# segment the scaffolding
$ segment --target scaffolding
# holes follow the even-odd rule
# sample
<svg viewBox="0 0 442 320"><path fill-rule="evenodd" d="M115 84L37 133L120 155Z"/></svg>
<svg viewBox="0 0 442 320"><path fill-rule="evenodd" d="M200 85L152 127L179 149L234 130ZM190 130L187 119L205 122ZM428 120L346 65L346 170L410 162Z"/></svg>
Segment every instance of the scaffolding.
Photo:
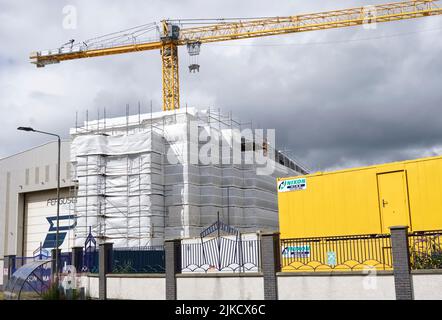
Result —
<svg viewBox="0 0 442 320"><path fill-rule="evenodd" d="M232 113L222 114L220 110L187 108L173 111L142 114L138 105L138 115L129 115L129 107L126 105L126 117L106 118L106 110L101 120L99 111L97 120L89 120L86 112L86 120L82 126L78 126L78 114L75 128L71 130L72 141L71 160L75 168L74 174L78 182L76 207L77 221L75 236L76 245L82 245L89 232L89 226L99 242L110 241L120 247L138 247L162 245L165 237L189 237L198 234L202 227L211 223L219 211L225 221L247 231L269 228L273 230L277 229L277 213L274 181L276 176L293 175L307 171L264 141L264 137L260 137L261 144L255 143L254 137L241 139L241 151L254 151L259 148L270 154L275 154L276 171L273 176L257 176L254 165L233 163L231 149L227 157L230 161L212 164L190 163L190 152L189 128L191 120L197 123L198 134L204 133L211 138L216 134L222 140L228 140L228 148L232 149L234 136L233 131L253 127L251 122L243 123L234 119ZM198 140L198 151L204 144ZM171 154L176 158L177 162L170 161ZM222 160L224 155L220 147Z"/></svg>

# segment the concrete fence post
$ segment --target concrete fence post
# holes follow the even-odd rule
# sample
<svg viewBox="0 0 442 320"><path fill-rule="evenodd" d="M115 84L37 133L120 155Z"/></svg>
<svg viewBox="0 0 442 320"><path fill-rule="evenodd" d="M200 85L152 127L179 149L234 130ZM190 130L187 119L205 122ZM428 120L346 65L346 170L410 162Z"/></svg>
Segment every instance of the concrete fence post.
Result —
<svg viewBox="0 0 442 320"><path fill-rule="evenodd" d="M176 274L181 273L181 240L176 239L174 240L166 240L164 245L165 253L165 270L166 284L166 300L177 300L177 289Z"/></svg>
<svg viewBox="0 0 442 320"><path fill-rule="evenodd" d="M61 260L60 262L61 253L61 249L57 249L53 248L55 249L51 249L51 276L52 282L54 282L57 271L56 270L56 256L58 253L58 258L59 268L61 265Z"/></svg>
<svg viewBox="0 0 442 320"><path fill-rule="evenodd" d="M280 263L280 244L279 233L265 233L261 235L262 269L264 284L264 300L278 300L278 295L277 278L276 273L280 272L281 268Z"/></svg>
<svg viewBox="0 0 442 320"><path fill-rule="evenodd" d="M72 265L74 266L77 273L81 272L81 269L83 265L83 247L73 247L72 250Z"/></svg>
<svg viewBox="0 0 442 320"><path fill-rule="evenodd" d="M7 283L11 277L15 268L16 256L17 255L5 255L4 258L3 275L3 289L6 287Z"/></svg>
<svg viewBox="0 0 442 320"><path fill-rule="evenodd" d="M408 226L390 226L391 236L392 253L393 263L393 271L395 284L396 300L413 300L413 288L411 270L408 237Z"/></svg>
<svg viewBox="0 0 442 320"><path fill-rule="evenodd" d="M112 256L113 250L113 243L103 243L99 245L99 300L107 300L107 284L106 275L112 272L112 266L113 260Z"/></svg>

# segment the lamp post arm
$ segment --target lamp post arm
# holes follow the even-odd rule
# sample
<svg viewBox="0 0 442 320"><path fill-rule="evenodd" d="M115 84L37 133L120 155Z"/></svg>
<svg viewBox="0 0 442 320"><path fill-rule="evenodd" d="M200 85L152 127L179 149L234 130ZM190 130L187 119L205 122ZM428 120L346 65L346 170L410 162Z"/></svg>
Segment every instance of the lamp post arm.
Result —
<svg viewBox="0 0 442 320"><path fill-rule="evenodd" d="M56 280L58 284L59 279L59 259L58 255L59 251L59 226L60 204L60 173L61 151L61 140L60 136L54 134L54 136L57 136L58 148L57 173L57 219L56 223L57 227L56 232L56 242L55 246L56 250Z"/></svg>
<svg viewBox="0 0 442 320"><path fill-rule="evenodd" d="M55 267L56 269L54 273L55 275L55 280L57 284L59 280L59 226L60 204L60 173L61 151L61 137L56 134L44 131L34 129L30 127L19 127L18 130L33 132L35 132L52 136L57 137L57 145L58 149L57 162L57 207L56 238L54 246L56 254L55 255Z"/></svg>
<svg viewBox="0 0 442 320"><path fill-rule="evenodd" d="M60 141L61 139L62 138L58 135L53 133L37 130L33 130L33 132L41 133L44 134L54 136L58 138Z"/></svg>

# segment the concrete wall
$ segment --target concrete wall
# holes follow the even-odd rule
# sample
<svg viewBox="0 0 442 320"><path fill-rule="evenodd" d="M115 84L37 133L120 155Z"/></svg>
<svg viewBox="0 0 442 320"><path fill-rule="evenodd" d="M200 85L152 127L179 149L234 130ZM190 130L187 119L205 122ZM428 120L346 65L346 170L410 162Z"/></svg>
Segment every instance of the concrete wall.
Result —
<svg viewBox="0 0 442 320"><path fill-rule="evenodd" d="M379 273L375 276L356 272L352 273L290 273L278 274L278 294L280 300L370 300L374 299L383 300L394 300L396 296L393 276L391 272ZM263 284L263 278L260 273L239 276L231 274L182 274L177 276L177 300L260 300L264 299ZM165 275L126 275L114 274L107 276L107 290L108 299L153 300L165 300ZM442 300L442 271L426 271L413 272L414 296L416 300L427 299ZM86 289L86 294L92 298L98 298L98 277L89 275L81 276L81 283Z"/></svg>
<svg viewBox="0 0 442 320"><path fill-rule="evenodd" d="M414 290L414 299L419 300L442 300L442 270L437 270L439 271L422 273L420 272L413 272L412 278Z"/></svg>
<svg viewBox="0 0 442 320"><path fill-rule="evenodd" d="M373 299L388 300L395 300L395 294L394 279L392 274L388 274L373 276L366 275L359 273L333 275L325 274L317 274L311 273L303 275L289 274L285 273L278 276L278 291L280 300L369 300Z"/></svg>
<svg viewBox="0 0 442 320"><path fill-rule="evenodd" d="M141 274L137 275L131 274L133 275L107 275L107 299L119 299L142 300L165 300L165 276L152 274L146 275Z"/></svg>
<svg viewBox="0 0 442 320"><path fill-rule="evenodd" d="M184 300L204 299L209 300L264 300L263 285L263 279L261 275L257 274L250 274L239 276L222 274L186 275L178 275L177 282L177 300Z"/></svg>
<svg viewBox="0 0 442 320"><path fill-rule="evenodd" d="M98 299L99 295L99 280L98 276L94 275L95 276L87 275L81 275L79 283L80 281L79 286L82 287L86 288L86 296L94 299Z"/></svg>

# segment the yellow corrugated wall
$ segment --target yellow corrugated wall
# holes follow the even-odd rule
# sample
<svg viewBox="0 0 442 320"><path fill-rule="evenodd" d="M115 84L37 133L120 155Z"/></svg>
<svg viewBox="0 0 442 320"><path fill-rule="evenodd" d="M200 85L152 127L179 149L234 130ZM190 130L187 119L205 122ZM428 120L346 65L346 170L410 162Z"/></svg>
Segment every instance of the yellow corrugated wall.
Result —
<svg viewBox="0 0 442 320"><path fill-rule="evenodd" d="M442 157L432 157L360 168L308 175L304 176L307 186L305 190L278 192L279 219L281 238L368 234L388 233L388 226L383 225L381 206L378 184L378 176L389 173L398 172L403 172L404 187L408 211L408 223L412 231L418 231L442 229ZM277 181L288 180L291 178L282 178ZM398 188L390 192L401 192Z"/></svg>

